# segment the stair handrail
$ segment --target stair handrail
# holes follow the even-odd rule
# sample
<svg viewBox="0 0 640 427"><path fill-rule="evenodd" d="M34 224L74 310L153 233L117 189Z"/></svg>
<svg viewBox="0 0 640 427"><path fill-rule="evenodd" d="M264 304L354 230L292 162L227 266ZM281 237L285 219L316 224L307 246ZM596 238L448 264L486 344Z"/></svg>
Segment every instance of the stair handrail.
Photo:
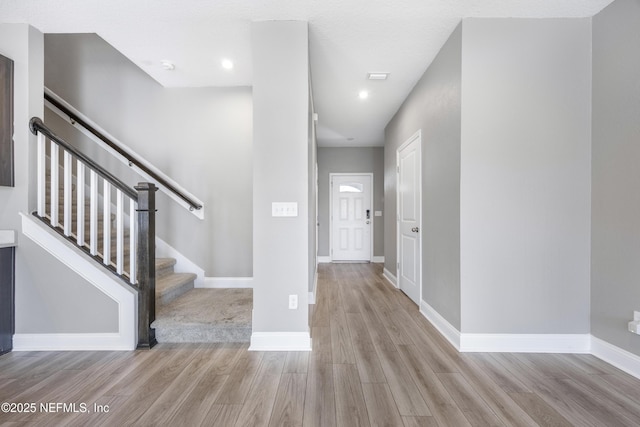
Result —
<svg viewBox="0 0 640 427"><path fill-rule="evenodd" d="M38 182L37 191L38 207L35 215L48 225L70 241L74 241L71 228L71 205L72 157L77 159L77 175L78 189L83 196L77 195L78 212L76 219L77 225L76 246L84 250L98 262L97 201L98 193L97 184L99 175L104 181L103 203L104 207L104 225L102 263L120 278L124 279L124 196L129 197L130 249L129 283L138 291L137 327L138 349L151 348L156 344L155 331L151 326L155 318L155 214L156 210L155 195L157 188L154 183L142 182L132 188L53 132L37 117L33 117L28 124L31 132L38 137L37 160L37 170ZM86 166L91 174L90 215L90 245L87 251L84 235L84 186L84 172ZM115 269L111 265L111 241L110 211L111 190L110 185L116 189L116 258ZM64 226L61 231L58 219L58 202L59 146L65 159L63 168L64 182L63 201L64 209ZM46 152L46 139L51 140L50 151L50 211L48 220L45 210Z"/></svg>
<svg viewBox="0 0 640 427"><path fill-rule="evenodd" d="M124 159L130 166L134 166L145 174L154 181L188 205L190 211L197 212L203 210L203 204L189 196L155 171L147 165L135 155L96 129L96 127L89 123L69 108L55 96L45 90L44 95L44 100L53 106L69 118L72 125L76 124L82 127L90 134L108 147Z"/></svg>
<svg viewBox="0 0 640 427"><path fill-rule="evenodd" d="M43 123L41 119L37 117L33 117L29 123L29 127L32 133L36 135L40 132L45 135L51 140L55 142L76 157L95 170L98 175L105 179L132 199L136 201L138 200L137 192L131 187L126 184L112 174L97 163L57 135Z"/></svg>

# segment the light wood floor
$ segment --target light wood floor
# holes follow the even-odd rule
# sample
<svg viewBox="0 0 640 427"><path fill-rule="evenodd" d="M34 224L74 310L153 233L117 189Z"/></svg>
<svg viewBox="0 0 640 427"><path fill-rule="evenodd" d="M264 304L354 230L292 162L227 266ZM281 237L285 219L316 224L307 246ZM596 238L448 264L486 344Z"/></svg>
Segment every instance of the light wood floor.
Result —
<svg viewBox="0 0 640 427"><path fill-rule="evenodd" d="M109 426L135 425L278 426L466 426L470 425L511 426L640 426L640 381L589 355L519 354L458 354L419 313L415 305L381 278L381 266L362 264L320 264L317 303L311 310L313 353L247 352L247 345L160 345L150 351L122 352L55 352L11 353L0 357L0 402L37 403L37 413L8 414L0 412L0 426L74 425ZM86 404L90 413L42 413L40 403L65 403ZM108 413L94 413L94 403L108 409Z"/></svg>

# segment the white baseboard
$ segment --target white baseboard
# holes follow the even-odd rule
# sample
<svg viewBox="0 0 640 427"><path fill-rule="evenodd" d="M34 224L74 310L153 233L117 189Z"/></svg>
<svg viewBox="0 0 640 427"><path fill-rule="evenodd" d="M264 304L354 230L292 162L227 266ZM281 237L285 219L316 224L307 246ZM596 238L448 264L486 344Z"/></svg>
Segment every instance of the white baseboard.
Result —
<svg viewBox="0 0 640 427"><path fill-rule="evenodd" d="M196 284L195 288L253 288L253 277L205 277L200 284Z"/></svg>
<svg viewBox="0 0 640 427"><path fill-rule="evenodd" d="M329 256L318 256L317 259L318 264L321 263L331 263L333 259ZM372 263L384 263L386 257L382 256L374 256L370 259Z"/></svg>
<svg viewBox="0 0 640 427"><path fill-rule="evenodd" d="M155 238L156 247L156 256L162 258L172 258L176 259L176 263L174 267L174 272L193 273L197 275L197 277L194 282L194 287L198 288L203 286L205 279L205 274L204 270L187 258L180 252L158 237Z"/></svg>
<svg viewBox="0 0 640 427"><path fill-rule="evenodd" d="M70 333L68 334L15 334L13 337L13 351L109 351L120 350L127 351L132 350L131 346L123 342L122 336L117 333L98 333L94 334L78 333Z"/></svg>
<svg viewBox="0 0 640 427"><path fill-rule="evenodd" d="M485 334L461 333L425 301L421 301L420 313L460 352L485 352L536 353L590 353L590 334Z"/></svg>
<svg viewBox="0 0 640 427"><path fill-rule="evenodd" d="M254 332L251 337L251 343L248 351L312 351L310 332Z"/></svg>
<svg viewBox="0 0 640 427"><path fill-rule="evenodd" d="M28 334L22 337L20 333L14 336L14 348L39 347L43 350L50 346L55 345L57 350L77 350L79 346L84 346L84 340L88 338L87 345L99 345L101 350L132 350L136 348L137 342L137 294L132 288L127 286L83 252L31 215L21 213L22 221L22 233L84 279L90 284L117 303L118 307L118 332L109 334ZM100 337L94 339L90 337ZM16 345L16 336L18 340Z"/></svg>
<svg viewBox="0 0 640 427"><path fill-rule="evenodd" d="M460 352L460 348L461 336L460 332L425 301L421 301L420 308L420 313Z"/></svg>
<svg viewBox="0 0 640 427"><path fill-rule="evenodd" d="M640 379L640 356L636 355L598 338L594 336L591 336L591 354L635 377Z"/></svg>
<svg viewBox="0 0 640 427"><path fill-rule="evenodd" d="M383 277L390 283L395 287L398 288L397 280L396 276L391 273L390 271L385 268L383 270Z"/></svg>
<svg viewBox="0 0 640 427"><path fill-rule="evenodd" d="M460 352L531 353L575 353L588 354L590 351L590 334L485 334L463 333L460 336Z"/></svg>

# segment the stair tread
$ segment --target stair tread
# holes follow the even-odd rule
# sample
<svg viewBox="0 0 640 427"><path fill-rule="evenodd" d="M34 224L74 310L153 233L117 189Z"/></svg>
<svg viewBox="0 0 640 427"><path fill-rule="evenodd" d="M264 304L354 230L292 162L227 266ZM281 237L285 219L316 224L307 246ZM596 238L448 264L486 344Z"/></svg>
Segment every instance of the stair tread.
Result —
<svg viewBox="0 0 640 427"><path fill-rule="evenodd" d="M248 342L251 335L252 289L213 289L197 288L189 291L166 305L159 307L156 312L156 319L152 325L156 330L156 336L159 342Z"/></svg>
<svg viewBox="0 0 640 427"><path fill-rule="evenodd" d="M194 281L197 277L197 275L192 273L172 273L156 279L156 289L155 293L156 301L156 308L168 304L175 299L179 297L194 287Z"/></svg>
<svg viewBox="0 0 640 427"><path fill-rule="evenodd" d="M176 259L174 258L165 258L157 257L155 261L156 268L156 272L157 271L161 269L168 268L175 265L176 263Z"/></svg>
<svg viewBox="0 0 640 427"><path fill-rule="evenodd" d="M189 282L194 280L198 275L191 273L173 273L156 281L156 293L165 291L165 290L174 286Z"/></svg>

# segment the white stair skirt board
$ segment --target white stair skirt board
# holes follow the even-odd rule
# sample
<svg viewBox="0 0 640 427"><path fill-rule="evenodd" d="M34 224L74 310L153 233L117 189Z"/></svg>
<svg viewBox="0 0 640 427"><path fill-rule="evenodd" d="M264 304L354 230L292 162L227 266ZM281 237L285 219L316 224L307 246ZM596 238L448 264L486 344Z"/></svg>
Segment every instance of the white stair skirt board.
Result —
<svg viewBox="0 0 640 427"><path fill-rule="evenodd" d="M205 287L203 285L205 281L204 269L201 268L186 257L180 252L164 241L156 236L155 242L156 244L156 257L161 258L172 258L176 259L176 263L174 267L174 271L179 273L182 272L196 273L197 277L194 282L194 287Z"/></svg>
<svg viewBox="0 0 640 427"><path fill-rule="evenodd" d="M129 351L134 349L128 344L122 342L121 334L115 333L98 333L94 334L80 333L67 333L53 334L15 334L13 338L14 351L111 351L118 350Z"/></svg>
<svg viewBox="0 0 640 427"><path fill-rule="evenodd" d="M390 272L390 271L385 268L383 270L383 277L396 288L398 288L396 276L391 273Z"/></svg>
<svg viewBox="0 0 640 427"><path fill-rule="evenodd" d="M178 273L183 272L190 272L195 273L197 277L194 282L194 288L253 288L253 277L206 277L203 269L186 257L180 252L160 238L156 237L156 256L162 258L173 258L177 260L173 270Z"/></svg>
<svg viewBox="0 0 640 427"><path fill-rule="evenodd" d="M205 277L199 285L196 281L195 287L198 288L253 288L253 277Z"/></svg>
<svg viewBox="0 0 640 427"><path fill-rule="evenodd" d="M32 216L22 213L22 233L27 236L118 304L118 332L106 334L17 334L14 338L14 351L49 350L135 350L137 342L136 334L137 310L137 293L110 273L106 271L87 255L65 240L48 227Z"/></svg>
<svg viewBox="0 0 640 427"><path fill-rule="evenodd" d="M310 334L309 332L253 332L251 338L251 343L248 351L312 351L312 346Z"/></svg>
<svg viewBox="0 0 640 427"><path fill-rule="evenodd" d="M598 338L594 336L591 336L591 354L633 376L640 379L640 356L636 355Z"/></svg>

